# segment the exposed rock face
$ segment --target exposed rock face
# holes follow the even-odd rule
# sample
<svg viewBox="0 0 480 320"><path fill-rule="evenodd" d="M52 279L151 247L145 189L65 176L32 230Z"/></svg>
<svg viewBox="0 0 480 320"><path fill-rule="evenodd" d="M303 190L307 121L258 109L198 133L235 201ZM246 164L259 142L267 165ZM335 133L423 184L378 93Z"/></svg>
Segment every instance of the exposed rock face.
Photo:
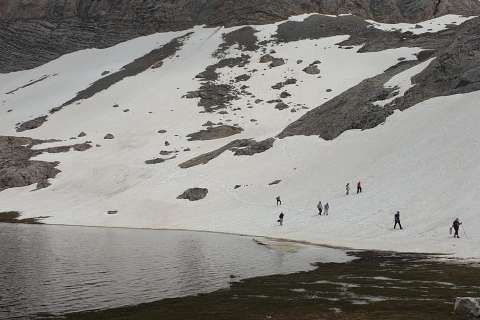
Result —
<svg viewBox="0 0 480 320"><path fill-rule="evenodd" d="M37 184L37 189L45 188L49 186L48 179L53 178L61 171L55 167L59 166L59 162L51 162L31 160L31 158L44 153L52 153L67 152L73 149L77 151L84 151L92 147L87 143L65 146L55 147L40 149L31 149L36 145L51 141L34 140L30 138L22 137L0 136L0 192L8 188L21 187Z"/></svg>
<svg viewBox="0 0 480 320"><path fill-rule="evenodd" d="M383 107L375 106L374 101L384 100L391 95L394 90L384 88L384 84L396 74L412 66L412 62L402 61L395 67L390 68L380 75L363 81L358 85L348 90L324 104L309 112L293 123L280 133L279 138L294 135L317 135L328 140L333 139L345 131L351 129L367 129L372 128L380 124L397 109L404 110L430 98L480 90L480 40L477 36L480 32L480 18L476 18L466 22L454 30L447 30L436 35L436 41L428 35L405 37L404 41L410 46L414 47L413 43L422 43L429 47L435 48L435 51L428 50L418 55L419 62L433 56L437 56L424 71L412 78L413 87L404 94ZM284 29L283 37L289 39L299 36L298 30L290 29ZM396 47L398 42L383 42L380 37L373 40L374 46L381 45L392 45ZM319 29L308 27L313 37ZM312 23L316 25L316 17L312 17L311 21L306 21L306 25ZM304 29L305 25L300 24L296 26ZM326 28L319 26L324 33Z"/></svg>
<svg viewBox="0 0 480 320"><path fill-rule="evenodd" d="M192 188L187 190L182 194L177 197L177 199L185 199L191 201L197 201L203 199L207 196L208 192L208 189L204 188Z"/></svg>
<svg viewBox="0 0 480 320"><path fill-rule="evenodd" d="M480 33L480 18L475 18L465 23L458 29L450 44L445 46L436 53L437 58L424 70L411 80L416 85L406 92L404 96L400 97L391 103L391 107L403 110L412 106L418 103L434 97L448 95L471 92L480 90L480 39L478 36Z"/></svg>
<svg viewBox="0 0 480 320"><path fill-rule="evenodd" d="M258 142L251 140L249 141L247 146L243 147L236 147L230 149L234 151L234 155L237 156L252 156L252 155L264 152L272 148L275 140L274 138L271 138Z"/></svg>
<svg viewBox="0 0 480 320"><path fill-rule="evenodd" d="M318 15L313 15L302 21L290 21L282 23L278 26L276 37L278 42L289 42L307 39L318 39L326 37L349 34L352 37L337 45L344 46L362 46L357 52L372 52L403 47L419 47L427 49L439 49L449 44L454 33L453 29L438 33L416 35L406 32L407 33L385 31L374 28L364 20L357 16L346 16L334 17ZM316 61L313 65L321 62Z"/></svg>
<svg viewBox="0 0 480 320"><path fill-rule="evenodd" d="M223 138L231 136L242 132L244 130L241 128L232 126L224 125L214 127L209 127L205 130L202 130L198 132L187 135L189 141L206 140L211 140Z"/></svg>
<svg viewBox="0 0 480 320"><path fill-rule="evenodd" d="M308 112L299 119L291 124L279 134L280 138L297 135L317 135L324 139L329 140L333 139L337 137L346 130L355 129L367 129L372 128L384 122L387 117L393 112L388 109L377 106L372 103L385 98L394 90L384 88L384 84L393 76L413 66L417 62L402 62L395 68L391 68L386 72L379 75L363 81L358 85L348 90L324 104Z"/></svg>
<svg viewBox="0 0 480 320"><path fill-rule="evenodd" d="M477 7L474 1L464 0L446 0L442 1L422 0L385 0L381 1L365 0L259 0L249 1L247 4L232 0L209 0L203 1L187 0L169 1L147 0L120 0L116 1L98 0L4 0L0 6L0 19L4 20L23 19L35 19L58 20L72 18L78 18L83 20L98 19L103 22L116 18L131 21L142 16L147 22L167 25L171 28L181 26L185 27L194 24L227 25L249 24L251 22L262 22L269 21L276 15L281 16L312 11L326 13L351 13L380 20L395 21L402 19L406 21L414 21L454 12L467 13ZM180 24L182 18L183 24Z"/></svg>
<svg viewBox="0 0 480 320"><path fill-rule="evenodd" d="M65 53L92 47L106 47L139 36L156 32L188 29L194 25L223 25L227 26L269 23L285 19L291 15L313 12L332 14L349 13L385 22L418 21L450 13L456 13L472 15L480 11L480 3L475 0L334 0L253 0L248 2L232 0L180 0L176 1L142 0L3 0L0 4L0 55L3 59L0 63L0 72L16 71L34 67L54 59Z"/></svg>
<svg viewBox="0 0 480 320"><path fill-rule="evenodd" d="M11 137L0 137L0 191L10 188L27 186L35 183L39 184L41 183L46 184L49 178L55 177L60 171L55 167L60 163L56 162L49 162L29 160L42 152L37 150L32 150L32 146L41 142L29 138Z"/></svg>
<svg viewBox="0 0 480 320"><path fill-rule="evenodd" d="M265 152L273 146L275 139L271 138L258 142L251 139L241 139L235 140L222 147L218 149L195 157L191 159L180 164L179 167L185 169L193 167L198 165L205 164L216 158L225 152L229 150L233 152L235 156L251 156L255 154Z"/></svg>
<svg viewBox="0 0 480 320"><path fill-rule="evenodd" d="M23 122L16 127L16 131L18 132L22 132L35 129L39 127L44 123L47 121L48 117L46 116L41 116L31 120Z"/></svg>

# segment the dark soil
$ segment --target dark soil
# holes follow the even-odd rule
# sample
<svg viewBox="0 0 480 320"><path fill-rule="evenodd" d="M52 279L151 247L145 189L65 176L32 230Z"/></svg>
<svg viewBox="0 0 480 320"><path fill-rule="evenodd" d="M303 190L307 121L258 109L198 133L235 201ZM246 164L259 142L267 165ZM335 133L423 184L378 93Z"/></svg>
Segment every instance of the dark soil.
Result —
<svg viewBox="0 0 480 320"><path fill-rule="evenodd" d="M451 320L459 318L452 313L454 298L461 296L480 296L480 267L468 264L450 264L427 260L425 255L418 254L378 252L351 252L357 259L348 263L331 263L317 264L317 270L286 275L278 275L255 278L232 283L231 288L197 296L171 299L129 307L93 312L87 312L67 315L65 319L76 320L95 320L99 319L122 320L140 320L160 319L171 320L200 319L258 320L262 319L287 320L344 320L382 319L407 320Z"/></svg>

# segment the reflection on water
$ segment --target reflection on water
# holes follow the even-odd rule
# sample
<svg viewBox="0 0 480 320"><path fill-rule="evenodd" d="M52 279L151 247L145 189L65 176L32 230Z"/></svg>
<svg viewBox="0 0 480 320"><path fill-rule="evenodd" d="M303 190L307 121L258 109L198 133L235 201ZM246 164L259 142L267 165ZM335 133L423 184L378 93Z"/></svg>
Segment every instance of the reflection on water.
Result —
<svg viewBox="0 0 480 320"><path fill-rule="evenodd" d="M249 277L292 272L311 269L311 262L322 261L342 262L348 259L343 251L327 248L291 245L285 250L285 245L261 246L248 237L196 232L72 227L60 226L39 226L0 224L0 319L31 318L33 314L43 313L60 314L68 312L110 308L147 302L168 298L208 292L227 287L233 274L236 280Z"/></svg>

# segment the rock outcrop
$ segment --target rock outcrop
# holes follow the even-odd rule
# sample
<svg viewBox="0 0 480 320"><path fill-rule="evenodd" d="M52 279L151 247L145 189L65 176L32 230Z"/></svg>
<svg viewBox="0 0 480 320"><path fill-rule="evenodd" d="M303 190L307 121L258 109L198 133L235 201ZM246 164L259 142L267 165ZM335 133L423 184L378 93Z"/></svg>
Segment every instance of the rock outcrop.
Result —
<svg viewBox="0 0 480 320"><path fill-rule="evenodd" d="M36 145L52 141L47 141L37 140L25 137L0 136L0 192L6 189L37 184L37 189L48 187L50 185L48 180L55 177L60 171L57 167L60 162L51 162L35 160L30 159L43 153L54 153L67 152L73 149L77 151L84 151L92 147L87 143L41 149L31 149Z"/></svg>
<svg viewBox="0 0 480 320"><path fill-rule="evenodd" d="M335 138L345 131L351 129L367 129L372 128L384 122L386 118L396 110L404 110L431 98L480 90L480 39L478 35L480 31L480 18L476 18L466 22L454 31L447 31L437 35L438 41L442 46L433 51L418 54L419 62L433 55L436 57L424 70L412 78L413 87L391 102L382 107L376 105L375 102L388 98L392 98L393 89L384 88L384 84L395 75L412 66L411 62L403 61L379 75L366 80L307 113L280 133L280 138L296 135L315 135L328 140ZM429 35L412 37L410 41L434 44L432 43ZM290 29L290 37L294 34Z"/></svg>

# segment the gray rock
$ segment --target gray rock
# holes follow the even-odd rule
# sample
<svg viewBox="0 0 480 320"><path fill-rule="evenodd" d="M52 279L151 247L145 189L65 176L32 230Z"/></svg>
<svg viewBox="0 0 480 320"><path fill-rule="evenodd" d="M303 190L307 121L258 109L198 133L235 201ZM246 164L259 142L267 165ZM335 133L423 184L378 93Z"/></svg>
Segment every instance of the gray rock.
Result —
<svg viewBox="0 0 480 320"><path fill-rule="evenodd" d="M209 127L210 127L215 125L216 124L211 121L207 121L206 123L202 124L202 126Z"/></svg>
<svg viewBox="0 0 480 320"><path fill-rule="evenodd" d="M283 88L284 84L283 82L280 82L276 84L271 87L273 89L277 90Z"/></svg>
<svg viewBox="0 0 480 320"><path fill-rule="evenodd" d="M198 156L194 158L184 162L178 166L185 169L204 164L206 164L219 156L223 153L229 150L233 152L237 156L249 156L266 151L272 147L274 142L274 138L270 138L260 142L250 139L243 139L235 140L220 148L215 150Z"/></svg>
<svg viewBox="0 0 480 320"><path fill-rule="evenodd" d="M238 99L238 94L233 86L226 84L218 84L210 81L202 84L199 90L187 93L188 94L183 97L188 98L201 98L197 105L204 108L205 112L213 112L219 109L225 108L229 105L231 101Z"/></svg>
<svg viewBox="0 0 480 320"><path fill-rule="evenodd" d="M16 127L16 131L18 132L22 132L35 129L38 128L46 122L48 118L48 116L41 116L31 120L23 122Z"/></svg>
<svg viewBox="0 0 480 320"><path fill-rule="evenodd" d="M454 309L455 314L462 319L467 320L476 320L480 319L480 298L462 297L456 299Z"/></svg>
<svg viewBox="0 0 480 320"><path fill-rule="evenodd" d="M220 139L241 133L243 129L239 127L224 125L214 127L209 127L205 130L203 130L187 135L189 141L208 140Z"/></svg>
<svg viewBox="0 0 480 320"><path fill-rule="evenodd" d="M203 199L207 196L208 192L208 189L204 188L192 188L187 190L176 198L179 199L185 199L191 201L197 201Z"/></svg>
<svg viewBox="0 0 480 320"><path fill-rule="evenodd" d="M274 57L269 54L265 54L267 55L263 55L260 59L259 62L262 63L268 63L273 61L274 59Z"/></svg>
<svg viewBox="0 0 480 320"><path fill-rule="evenodd" d="M270 68L278 67L284 65L285 63L284 59L282 58L274 58L269 65Z"/></svg>
<svg viewBox="0 0 480 320"><path fill-rule="evenodd" d="M300 119L292 123L279 134L280 138L296 135L317 135L324 139L329 140L333 139L337 137L346 130L355 129L367 129L372 128L384 122L387 116L392 114L393 110L375 105L374 102L386 97L395 90L392 88L385 88L384 84L395 75L417 64L419 61L399 62L396 68L391 68L386 72L366 80L303 115Z"/></svg>
<svg viewBox="0 0 480 320"><path fill-rule="evenodd" d="M114 139L114 135L110 133L106 134L104 137L104 139L108 139L106 140L110 139Z"/></svg>
<svg viewBox="0 0 480 320"><path fill-rule="evenodd" d="M247 74L242 74L244 75L240 75L236 77L235 76L235 81L238 82L246 81L250 79L251 76Z"/></svg>
<svg viewBox="0 0 480 320"><path fill-rule="evenodd" d="M291 94L286 91L283 91L280 95L281 98L283 99L291 96Z"/></svg>
<svg viewBox="0 0 480 320"><path fill-rule="evenodd" d="M282 180L276 180L272 182L267 185L273 186L271 185L274 185L279 184Z"/></svg>
<svg viewBox="0 0 480 320"><path fill-rule="evenodd" d="M320 73L320 69L316 66L318 65L311 64L313 65L310 65L303 69L303 70L305 73L313 75L318 74Z"/></svg>
<svg viewBox="0 0 480 320"><path fill-rule="evenodd" d="M146 162L144 163L150 165L162 163L166 161L165 159L161 158L155 158L153 159L144 161Z"/></svg>
<svg viewBox="0 0 480 320"><path fill-rule="evenodd" d="M282 102L280 102L275 105L275 109L281 110L288 109L289 107L288 105Z"/></svg>
<svg viewBox="0 0 480 320"><path fill-rule="evenodd" d="M30 159L43 153L51 153L66 152L72 149L82 151L92 147L87 143L75 145L33 150L33 146L48 142L55 142L59 140L39 140L23 137L18 137L0 136L0 192L6 189L37 184L37 190L50 186L48 179L55 178L57 174L61 172L57 167L60 162L51 162L32 160Z"/></svg>
<svg viewBox="0 0 480 320"><path fill-rule="evenodd" d="M86 133L82 131L82 132L78 134L79 139L81 137L85 137L87 134Z"/></svg>
<svg viewBox="0 0 480 320"><path fill-rule="evenodd" d="M243 147L234 147L229 150L233 151L235 156L251 156L260 153L262 153L272 148L275 140L274 138L270 138L259 142L254 141L249 141L248 145L247 145Z"/></svg>

